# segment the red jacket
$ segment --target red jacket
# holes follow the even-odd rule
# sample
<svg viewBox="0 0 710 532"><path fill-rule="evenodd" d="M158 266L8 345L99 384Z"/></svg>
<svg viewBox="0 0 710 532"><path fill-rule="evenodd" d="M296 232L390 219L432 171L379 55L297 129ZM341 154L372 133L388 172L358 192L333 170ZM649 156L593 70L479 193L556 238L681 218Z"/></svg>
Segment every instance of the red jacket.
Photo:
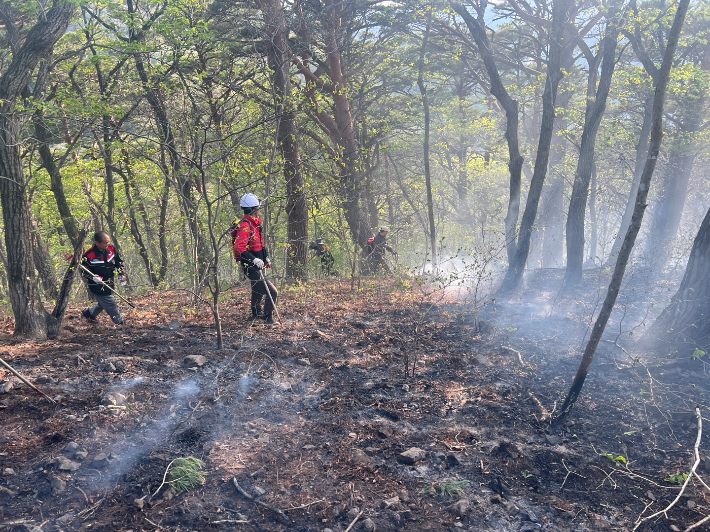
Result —
<svg viewBox="0 0 710 532"><path fill-rule="evenodd" d="M254 258L266 259L268 255L266 249L264 236L262 230L262 220L258 218L247 215L245 215L232 233L233 247L233 251L235 259L247 265L251 264Z"/></svg>

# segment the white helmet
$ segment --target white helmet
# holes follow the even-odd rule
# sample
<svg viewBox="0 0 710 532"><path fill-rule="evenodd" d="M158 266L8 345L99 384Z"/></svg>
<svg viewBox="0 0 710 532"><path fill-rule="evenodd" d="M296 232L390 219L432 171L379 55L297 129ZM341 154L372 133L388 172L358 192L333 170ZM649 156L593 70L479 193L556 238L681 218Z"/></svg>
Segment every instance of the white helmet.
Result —
<svg viewBox="0 0 710 532"><path fill-rule="evenodd" d="M380 227L380 232L389 232L389 227L385 226L381 226L383 227Z"/></svg>
<svg viewBox="0 0 710 532"><path fill-rule="evenodd" d="M241 197L240 203L240 207L245 208L256 208L260 206L259 200L255 194L251 193L247 193Z"/></svg>

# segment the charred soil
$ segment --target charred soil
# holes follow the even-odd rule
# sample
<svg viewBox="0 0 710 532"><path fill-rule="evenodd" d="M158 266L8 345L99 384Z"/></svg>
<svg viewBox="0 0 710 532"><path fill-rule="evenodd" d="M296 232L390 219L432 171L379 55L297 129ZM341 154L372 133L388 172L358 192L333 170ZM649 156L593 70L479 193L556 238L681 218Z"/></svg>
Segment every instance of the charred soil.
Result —
<svg viewBox="0 0 710 532"><path fill-rule="evenodd" d="M95 325L81 320L78 308L70 309L61 338L53 343L13 343L9 328L1 334L2 358L58 402L53 406L8 372L0 370L0 409L0 530L195 531L451 530L500 531L632 530L638 518L665 508L679 493L679 479L690 470L698 427L693 407L707 404L708 380L702 360L636 353L613 332L600 351L583 393L562 433L547 433L551 414L563 398L576 371L590 311L573 297L554 295L558 274L527 288L528 303L514 299L487 307L482 314L446 295L419 294L393 281L368 282L356 293L334 281L286 290L281 307L285 327L268 327L246 320L246 288L235 288L223 308L226 348L217 352L210 311L198 312L177 292L135 300L139 309L127 315L127 326L116 327L103 315ZM710 494L695 479L667 515L640 524L639 531L683 530L710 513ZM190 456L204 460L205 482L182 494L161 483L173 459ZM705 441L701 443L700 477L706 478Z"/></svg>

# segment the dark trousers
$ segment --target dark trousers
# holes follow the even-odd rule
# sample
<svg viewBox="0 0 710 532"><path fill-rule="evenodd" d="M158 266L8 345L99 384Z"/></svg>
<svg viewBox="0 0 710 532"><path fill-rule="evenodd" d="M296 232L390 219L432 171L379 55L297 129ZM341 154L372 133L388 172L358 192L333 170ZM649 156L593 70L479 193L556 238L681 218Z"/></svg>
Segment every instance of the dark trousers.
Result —
<svg viewBox="0 0 710 532"><path fill-rule="evenodd" d="M262 301L264 302L264 314L267 316L271 315L274 309L271 299L276 303L278 295L277 291L274 285L269 281L263 282L258 268L248 268L246 272L251 284L251 306L252 310L260 309ZM270 299L268 293L272 294Z"/></svg>

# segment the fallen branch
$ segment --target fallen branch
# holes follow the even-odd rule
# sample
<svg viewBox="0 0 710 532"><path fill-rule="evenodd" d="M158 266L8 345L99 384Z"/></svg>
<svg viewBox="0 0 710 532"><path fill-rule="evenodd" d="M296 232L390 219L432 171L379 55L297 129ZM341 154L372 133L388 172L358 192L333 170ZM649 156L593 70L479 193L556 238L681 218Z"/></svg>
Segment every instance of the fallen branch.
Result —
<svg viewBox="0 0 710 532"><path fill-rule="evenodd" d="M361 516L363 514L364 510L361 510L358 514L353 520L350 524L345 531L346 532L350 532L350 531Z"/></svg>
<svg viewBox="0 0 710 532"><path fill-rule="evenodd" d="M694 476L698 476L696 470L700 462L699 447L702 436L702 418L700 410L697 406L695 409L698 427L698 433L694 447L695 461L687 477L675 499L664 509L642 519L638 519L633 530L637 530L640 525L644 522L660 515L663 515L668 518L667 512L679 501L691 479Z"/></svg>
<svg viewBox="0 0 710 532"><path fill-rule="evenodd" d="M696 528L709 521L710 521L710 514L699 521L685 529L684 532L688 532Z"/></svg>
<svg viewBox="0 0 710 532"><path fill-rule="evenodd" d="M257 505L267 509L275 513L284 523L289 524L290 520L289 519L284 512L266 503L265 503L254 497L244 490L239 484L235 476L232 480L235 487L239 492L243 496Z"/></svg>
<svg viewBox="0 0 710 532"><path fill-rule="evenodd" d="M291 507L284 510L289 511L293 510L304 509L321 502L323 502L327 499L321 499L316 501L299 506L295 507Z"/></svg>
<svg viewBox="0 0 710 532"><path fill-rule="evenodd" d="M40 394L48 400L53 404L57 403L51 398L35 386L24 377L0 357L0 363L3 365L23 382L29 386L38 393Z"/></svg>

